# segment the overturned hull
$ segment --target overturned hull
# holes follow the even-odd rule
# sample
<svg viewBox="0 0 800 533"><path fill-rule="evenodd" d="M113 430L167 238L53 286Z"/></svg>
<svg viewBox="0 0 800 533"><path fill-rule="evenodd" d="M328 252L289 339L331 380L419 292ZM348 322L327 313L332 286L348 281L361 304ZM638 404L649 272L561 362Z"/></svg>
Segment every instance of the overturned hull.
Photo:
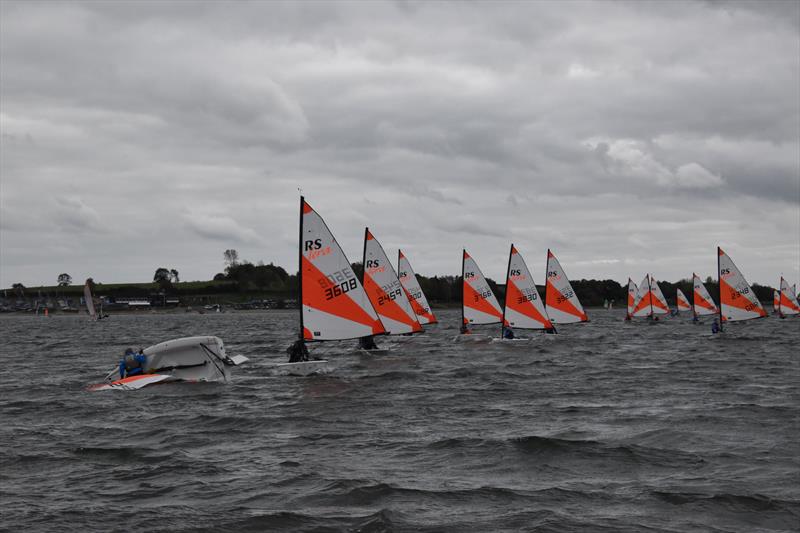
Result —
<svg viewBox="0 0 800 533"><path fill-rule="evenodd" d="M214 336L198 336L169 340L147 348L142 352L146 357L145 376L164 376L160 379L151 378L145 379L121 378L118 368L107 376L106 383L91 387L90 390L105 390L115 388L129 389L150 384L169 381L210 382L227 382L230 378L230 367L245 363L248 359L243 356L228 356L225 352L222 340Z"/></svg>

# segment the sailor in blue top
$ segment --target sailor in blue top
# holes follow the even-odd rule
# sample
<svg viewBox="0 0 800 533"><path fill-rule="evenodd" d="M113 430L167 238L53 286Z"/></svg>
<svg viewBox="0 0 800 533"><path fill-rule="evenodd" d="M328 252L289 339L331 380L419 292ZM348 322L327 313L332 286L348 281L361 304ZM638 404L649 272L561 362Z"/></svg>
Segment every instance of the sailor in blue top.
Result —
<svg viewBox="0 0 800 533"><path fill-rule="evenodd" d="M504 339L511 340L515 338L513 330L510 326L504 326L502 332L502 338Z"/></svg>
<svg viewBox="0 0 800 533"><path fill-rule="evenodd" d="M133 349L130 348L126 349L124 357L120 360L119 369L120 379L133 376L143 374L146 363L146 356L142 353L135 353Z"/></svg>

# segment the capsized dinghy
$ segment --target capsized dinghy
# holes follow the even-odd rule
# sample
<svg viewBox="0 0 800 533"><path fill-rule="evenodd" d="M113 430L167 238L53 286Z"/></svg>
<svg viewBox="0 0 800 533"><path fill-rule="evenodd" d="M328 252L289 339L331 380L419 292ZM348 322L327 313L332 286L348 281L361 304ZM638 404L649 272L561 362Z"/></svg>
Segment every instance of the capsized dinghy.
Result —
<svg viewBox="0 0 800 533"><path fill-rule="evenodd" d="M147 348L142 351L146 359L143 373L129 377L121 378L118 367L107 375L106 382L90 386L88 390L92 391L111 390L134 390L159 382L226 382L230 380L230 367L239 365L249 360L242 355L228 356L225 351L222 340L215 336L197 336L169 340Z"/></svg>

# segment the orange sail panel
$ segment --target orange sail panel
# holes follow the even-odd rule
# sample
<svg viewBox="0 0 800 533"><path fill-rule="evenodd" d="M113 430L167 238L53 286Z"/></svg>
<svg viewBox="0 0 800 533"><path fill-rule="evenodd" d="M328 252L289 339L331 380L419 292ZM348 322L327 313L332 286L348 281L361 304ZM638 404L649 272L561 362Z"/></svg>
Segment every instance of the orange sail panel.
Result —
<svg viewBox="0 0 800 533"><path fill-rule="evenodd" d="M723 321L738 321L764 317L766 313L750 286L732 260L722 249L718 248L720 296L721 315Z"/></svg>
<svg viewBox="0 0 800 533"><path fill-rule="evenodd" d="M303 337L307 340L342 340L383 333L385 330L362 285L354 273L346 256L319 214L301 197L300 264Z"/></svg>
<svg viewBox="0 0 800 533"><path fill-rule="evenodd" d="M437 323L437 320L430 307L413 269L409 261L402 251L398 251L398 277L409 300L420 324L424 325Z"/></svg>
<svg viewBox="0 0 800 533"><path fill-rule="evenodd" d="M510 252L506 285L504 321L504 325L515 328L528 329L554 329L540 297L532 276L523 258L512 244Z"/></svg>
<svg viewBox="0 0 800 533"><path fill-rule="evenodd" d="M546 289L546 310L548 315L553 323L566 323L587 322L588 318L563 269L553 253L548 249Z"/></svg>
<svg viewBox="0 0 800 533"><path fill-rule="evenodd" d="M388 334L402 334L418 332L422 329L392 265L379 242L374 237L367 228L365 232L364 257L364 287Z"/></svg>
<svg viewBox="0 0 800 533"><path fill-rule="evenodd" d="M650 288L652 295L652 304L653 308L652 311L654 315L665 314L669 314L669 309L668 304L658 284L656 279L651 276L650 284Z"/></svg>
<svg viewBox="0 0 800 533"><path fill-rule="evenodd" d="M637 299L631 316L638 317L644 317L651 316L652 307L651 303L652 295L650 288L650 277L648 273L639 285Z"/></svg>
<svg viewBox="0 0 800 533"><path fill-rule="evenodd" d="M465 324L493 324L502 322L502 313L499 303L474 259L464 249L462 268L463 288L462 301L463 319Z"/></svg>

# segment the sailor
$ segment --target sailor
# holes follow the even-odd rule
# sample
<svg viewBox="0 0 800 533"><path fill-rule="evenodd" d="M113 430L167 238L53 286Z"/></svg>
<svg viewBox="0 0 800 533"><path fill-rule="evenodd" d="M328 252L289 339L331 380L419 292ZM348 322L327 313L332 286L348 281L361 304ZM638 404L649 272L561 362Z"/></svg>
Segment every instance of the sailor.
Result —
<svg viewBox="0 0 800 533"><path fill-rule="evenodd" d="M466 323L464 323L461 325L460 332L462 334L471 334L472 332L468 327Z"/></svg>
<svg viewBox="0 0 800 533"><path fill-rule="evenodd" d="M721 328L719 323L717 319L715 318L712 323L711 328L712 334L716 334L721 331Z"/></svg>
<svg viewBox="0 0 800 533"><path fill-rule="evenodd" d="M120 361L119 368L120 379L131 376L143 374L147 360L141 349L140 349L139 353L135 353L133 349L127 348L123 357Z"/></svg>
<svg viewBox="0 0 800 533"><path fill-rule="evenodd" d="M695 314L692 321L695 322L699 322L699 319L697 315Z"/></svg>
<svg viewBox="0 0 800 533"><path fill-rule="evenodd" d="M509 326L504 326L503 329L502 333L503 339L507 339L510 340L514 339L514 334L513 329Z"/></svg>
<svg viewBox="0 0 800 533"><path fill-rule="evenodd" d="M359 348L365 350L374 350L379 349L375 342L374 337L370 335L371 336L359 337Z"/></svg>
<svg viewBox="0 0 800 533"><path fill-rule="evenodd" d="M289 362L292 363L308 361L309 352L304 340L300 334L300 338L291 345L286 351L289 356Z"/></svg>

